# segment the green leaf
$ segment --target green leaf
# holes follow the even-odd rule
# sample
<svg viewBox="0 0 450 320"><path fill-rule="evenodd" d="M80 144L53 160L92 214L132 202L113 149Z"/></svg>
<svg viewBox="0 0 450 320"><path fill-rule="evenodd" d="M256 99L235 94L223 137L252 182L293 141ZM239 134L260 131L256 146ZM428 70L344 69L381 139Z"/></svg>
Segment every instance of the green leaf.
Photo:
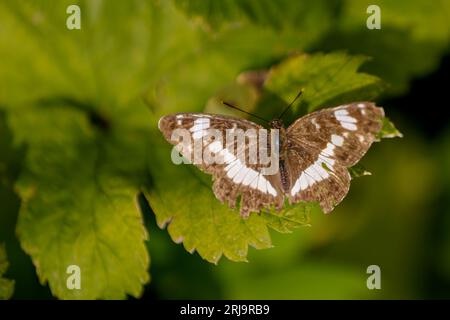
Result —
<svg viewBox="0 0 450 320"><path fill-rule="evenodd" d="M308 55L304 54L291 57L271 69L265 84L265 89L275 94L283 99L286 105L297 95L300 89L304 90L300 101L294 107L294 116L298 116L307 112L308 113L320 108L333 106L351 101L355 101L372 100L378 96L384 88L383 82L377 77L357 71L369 58L362 56L353 56L338 52L337 53Z"/></svg>
<svg viewBox="0 0 450 320"><path fill-rule="evenodd" d="M388 138L403 137L403 135L387 117L386 116L383 120L383 125L381 130L378 135L379 138Z"/></svg>
<svg viewBox="0 0 450 320"><path fill-rule="evenodd" d="M71 1L0 3L1 32L9 35L0 37L0 76L2 109L7 110L7 119L17 145L25 146L27 152L20 177L16 187L22 201L17 230L22 247L31 256L41 282L48 282L54 296L66 299L125 298L128 294L139 298L148 279L149 256L144 242L147 238L141 215L134 202L141 185L148 182L145 161L149 133L148 122L151 116L141 97L163 72L178 62L180 55L167 55L173 48L172 40L166 34L181 34L177 45L187 48L193 34L179 19L174 23L168 23L166 18L175 14L168 6L136 1L121 4L114 2L80 2L83 14L82 32L68 31L65 27L66 9ZM66 285L67 269L71 264L81 267L81 290L69 290Z"/></svg>
<svg viewBox="0 0 450 320"><path fill-rule="evenodd" d="M160 228L167 226L171 238L177 243L182 243L187 251L192 252L196 250L200 256L216 264L222 255L234 261L246 261L248 244L260 250L271 246L268 228L285 233L291 232L297 227L310 225L310 216L312 211L319 211L317 205L312 203L287 206L280 212L272 212L251 215L247 220L240 217L238 210L231 210L215 198L211 188L211 178L191 165L175 165L170 162L170 146L165 143L160 133L156 133L154 150L149 167L153 180L152 186L146 192ZM305 109L310 111L334 103L371 99L382 90L382 81L376 77L358 72L358 68L366 59L358 56L354 57L341 53L332 54L300 55L289 58L270 70L262 93L263 99L255 108L257 114L266 112L271 115L278 114L288 101L298 93L298 88L304 87L305 95L302 99ZM216 104L224 96L233 100L248 99L254 93L235 85L229 85L208 103L209 110L219 108ZM278 97L279 105L269 104L273 97ZM297 108L292 116L298 117L301 111Z"/></svg>
<svg viewBox="0 0 450 320"><path fill-rule="evenodd" d="M249 23L264 27L280 30L292 29L298 32L299 38L310 37L316 37L328 29L331 23L330 19L335 8L335 3L331 3L327 1L320 0L312 2L294 2L287 0L280 0L275 2L270 0L227 0L223 1L205 0L175 0L175 4L190 17L208 27L216 30L224 27L233 28L238 27L243 24Z"/></svg>
<svg viewBox="0 0 450 320"><path fill-rule="evenodd" d="M385 88L384 82L379 78L369 74L358 71L370 58L362 56L351 56L342 52L325 54L320 53L312 55L304 54L292 55L278 64L272 66L270 70L252 70L241 73L234 82L219 90L217 94L208 101L205 111L214 113L229 114L241 117L249 117L239 112L222 105L221 101L231 101L245 110L267 119L271 119L278 116L283 109L293 100L301 89L303 92L300 99L294 104L289 113L284 117L286 124L290 124L302 115L325 107L329 107L354 101L373 101Z"/></svg>
<svg viewBox="0 0 450 320"><path fill-rule="evenodd" d="M355 166L348 168L350 174L352 178L356 178L359 177L372 175L373 174L369 171L367 171L365 167L359 164L355 165Z"/></svg>
<svg viewBox="0 0 450 320"><path fill-rule="evenodd" d="M307 205L303 204L291 205L286 202L284 207L283 214L276 214L269 212L264 212L260 213L264 216L268 226L278 232L283 233L291 233L297 228L303 226L311 226L311 215L321 213L320 206L313 204L309 204Z"/></svg>
<svg viewBox="0 0 450 320"><path fill-rule="evenodd" d="M3 274L5 273L8 268L8 264L5 247L3 243L0 246L0 300L5 300L9 299L13 295L14 287L14 281L3 278Z"/></svg>
<svg viewBox="0 0 450 320"><path fill-rule="evenodd" d="M364 54L374 58L366 67L367 71L384 79L389 85L387 93L392 95L404 92L412 79L432 71L436 68L442 56L447 52L450 41L450 3L446 1L428 2L421 0L399 0L395 1L381 0L374 2L370 0L304 1L293 2L286 0L277 1L261 0L240 1L234 0L217 1L211 0L175 0L176 5L195 21L213 30L234 29L242 30L242 26L248 24L256 25L260 30L270 28L278 31L280 35L291 33L307 52L345 50L352 54ZM381 30L371 30L366 27L368 17L367 8L374 4L380 6L381 16ZM267 42L266 48L271 48Z"/></svg>
<svg viewBox="0 0 450 320"><path fill-rule="evenodd" d="M319 50L345 50L353 54L364 54L374 58L365 68L366 71L383 78L389 85L387 93L392 95L404 93L408 88L411 80L436 69L442 56L447 52L450 44L450 1L398 0L394 1L384 0L347 0L342 2L339 12L333 20L335 24L330 31L316 46ZM366 21L370 14L366 13L367 8L374 4L380 7L381 30L369 30L366 26Z"/></svg>
<svg viewBox="0 0 450 320"><path fill-rule="evenodd" d="M127 294L138 297L142 294L142 287L149 279L148 272L149 258L144 242L148 237L135 202L137 190L132 172L139 170L139 159L130 159L126 166L120 162L130 154L138 155L133 148L141 148L140 144L131 144L135 133L127 130L106 133L98 130L91 124L83 112L61 105L51 112L42 113L39 108L27 108L26 115L10 112L12 128L26 138L28 149L22 174L17 187L23 200L17 230L23 249L31 255L42 284L48 281L54 295L66 299L125 298ZM67 288L67 267L77 265L81 270L81 290L71 290ZM126 139L122 134L129 135ZM39 131L39 135L32 134Z"/></svg>
<svg viewBox="0 0 450 320"><path fill-rule="evenodd" d="M130 101L145 95L150 86L169 69L190 56L197 43L197 33L187 26L187 22L171 8L167 1L160 3L155 2L129 1L125 3L78 1L82 14L82 29L69 31L66 27L66 8L75 2L67 0L57 2L42 0L41 1L1 2L0 7L0 18L2 22L0 48L1 60L9 62L3 64L0 73L3 89L0 93L3 105L26 101L50 100L63 97L78 101L80 107L93 106L106 111L127 107ZM24 68L25 61L27 65L26 73L16 72Z"/></svg>

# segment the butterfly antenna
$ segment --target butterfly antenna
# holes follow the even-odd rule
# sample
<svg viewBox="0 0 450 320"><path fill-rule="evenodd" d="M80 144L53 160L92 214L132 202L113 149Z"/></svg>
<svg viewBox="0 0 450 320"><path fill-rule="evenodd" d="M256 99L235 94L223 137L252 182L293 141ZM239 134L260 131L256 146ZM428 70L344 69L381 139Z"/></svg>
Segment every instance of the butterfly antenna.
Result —
<svg viewBox="0 0 450 320"><path fill-rule="evenodd" d="M279 116L278 119L282 119L283 115L287 112L296 100L300 97L303 92L303 90L300 90L296 97L293 100L284 110Z"/></svg>
<svg viewBox="0 0 450 320"><path fill-rule="evenodd" d="M222 105L223 104L229 107L237 110L254 117L266 122L267 123L271 122L258 116L251 113L245 111L225 101L222 101Z"/></svg>

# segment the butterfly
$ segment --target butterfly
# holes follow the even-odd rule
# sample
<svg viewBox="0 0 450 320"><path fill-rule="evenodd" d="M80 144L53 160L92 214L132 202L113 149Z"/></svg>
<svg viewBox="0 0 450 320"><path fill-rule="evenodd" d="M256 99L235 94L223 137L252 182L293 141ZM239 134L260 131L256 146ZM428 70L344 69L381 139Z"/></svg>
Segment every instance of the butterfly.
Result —
<svg viewBox="0 0 450 320"><path fill-rule="evenodd" d="M381 130L384 110L371 102L355 102L321 110L303 116L286 128L281 120L281 116L269 122L270 132L277 130L276 140L267 139L267 144L262 137L264 127L251 121L230 116L202 113L180 113L164 116L159 120L158 127L167 141L174 145L179 145L180 140L174 138L174 132L180 129L185 130L191 139L187 146L176 149L185 157L192 158L195 147L202 152L207 151L215 155L221 160L213 163L201 162L193 163L202 171L212 175L213 181L212 189L217 199L232 208L240 204L240 214L244 217L248 217L250 213L272 208L283 209L286 198L290 204L302 202L317 202L325 213L329 213L348 194L351 178L348 169L359 161L377 138L377 133ZM250 162L248 155L243 157L235 151L240 147L247 153L256 143L268 150L278 150L278 164L276 172L266 173L267 165ZM242 142L225 143L214 135L210 135L208 131L220 132L223 136L236 130L255 132L256 138L243 146Z"/></svg>

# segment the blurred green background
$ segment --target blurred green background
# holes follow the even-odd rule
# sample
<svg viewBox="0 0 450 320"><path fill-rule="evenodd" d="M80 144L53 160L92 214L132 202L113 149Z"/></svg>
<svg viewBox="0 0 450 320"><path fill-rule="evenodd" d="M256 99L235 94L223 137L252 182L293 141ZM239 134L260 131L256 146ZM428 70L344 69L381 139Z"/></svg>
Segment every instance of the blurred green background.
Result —
<svg viewBox="0 0 450 320"><path fill-rule="evenodd" d="M386 89L377 100L405 137L375 144L361 162L373 175L355 179L345 200L330 215L312 214L309 227L301 227L290 235L270 231L274 248L262 250L249 249L248 263L232 262L223 257L216 266L187 251L156 225L154 215L143 199L143 216L149 236L146 247L151 256L150 270L151 280L140 293L143 299L165 298L234 299L385 299L450 298L450 127L446 111L450 78L450 1L366 1L346 0L324 1L176 1L0 1L0 243L5 243L9 264L4 278L15 280L14 299L52 299L54 295L47 284L41 285L29 254L35 254L32 237L19 238L29 226L23 212L22 232L17 232L20 207L34 191L28 187L30 182L44 180L50 185L40 205L46 206L59 191L65 195L57 200L83 211L84 192L91 187L82 180L66 189L64 183L83 173L98 145L118 162L106 163L126 177L130 185L146 184L138 169L152 143L144 137L151 135L160 116L175 111L202 111L209 99L228 86L242 71L269 68L293 53L302 52L311 53L338 51L371 56L371 60L363 65L361 70L379 77L386 82ZM106 146L94 143L80 146L79 136L102 140L102 133L92 134L76 125L82 116L101 132L113 125L114 137ZM366 268L371 264L381 266L382 290L368 290ZM67 6L74 3L81 7L81 30L66 29ZM381 30L366 29L367 6L375 3L381 8ZM70 166L54 166L58 159L44 163L63 150L60 162L73 161ZM87 151L79 154L66 146L72 143ZM58 182L52 187L53 175ZM111 184L124 182L119 178Z"/></svg>

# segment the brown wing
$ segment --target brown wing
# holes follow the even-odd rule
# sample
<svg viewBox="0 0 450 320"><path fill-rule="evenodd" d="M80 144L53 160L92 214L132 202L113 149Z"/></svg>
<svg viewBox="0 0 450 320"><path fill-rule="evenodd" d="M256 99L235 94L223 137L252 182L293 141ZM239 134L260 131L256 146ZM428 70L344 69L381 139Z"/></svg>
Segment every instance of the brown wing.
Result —
<svg viewBox="0 0 450 320"><path fill-rule="evenodd" d="M242 216L248 216L250 212L258 212L262 209L276 206L279 210L282 206L284 197L280 184L280 179L278 171L273 174L265 174L263 169L268 167L260 161L259 150L265 147L267 152L270 153L270 144L260 144L262 127L250 121L224 116L200 113L180 113L162 117L159 122L159 128L168 142L177 146L177 150L186 158L203 171L213 176L213 192L221 202L226 202L230 207L235 208L238 197L240 196L240 212ZM179 134L183 133L191 138L183 144L180 143ZM254 155L255 149L258 150L255 160ZM238 135L244 140L239 140Z"/></svg>
<svg viewBox="0 0 450 320"><path fill-rule="evenodd" d="M296 203L300 201L317 201L326 213L330 212L345 196L349 190L350 178L347 168L357 163L363 156L376 139L376 135L381 129L384 113L383 109L370 102L357 102L349 104L322 110L310 114L297 120L287 130L286 138L288 146L286 160L286 169L289 173L289 189L287 193L290 203Z"/></svg>

